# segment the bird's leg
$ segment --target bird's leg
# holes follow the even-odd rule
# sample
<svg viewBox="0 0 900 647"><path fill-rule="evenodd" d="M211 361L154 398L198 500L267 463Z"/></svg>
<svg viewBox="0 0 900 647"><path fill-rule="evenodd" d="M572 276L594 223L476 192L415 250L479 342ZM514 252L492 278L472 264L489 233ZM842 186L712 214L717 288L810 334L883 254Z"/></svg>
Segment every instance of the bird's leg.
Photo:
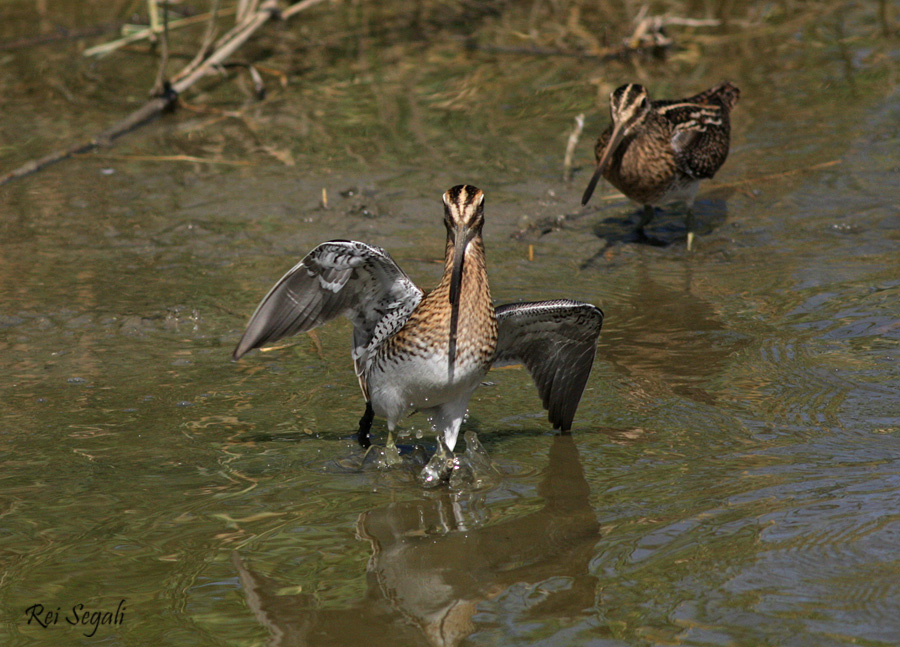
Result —
<svg viewBox="0 0 900 647"><path fill-rule="evenodd" d="M396 425L389 418L388 425L388 433L384 449L384 459L385 465L390 467L398 465L402 463L399 449L395 444L393 432Z"/></svg>
<svg viewBox="0 0 900 647"><path fill-rule="evenodd" d="M688 203L688 207L686 217L687 241L686 247L688 252L691 252L694 235L694 220L693 205Z"/></svg>
<svg viewBox="0 0 900 647"><path fill-rule="evenodd" d="M644 227L649 224L652 219L654 215L654 207L649 204L644 205L642 216L639 223L637 227L637 231L639 235L643 238L645 237Z"/></svg>
<svg viewBox="0 0 900 647"><path fill-rule="evenodd" d="M370 436L370 432L374 417L374 411L371 402L367 400L365 413L364 413L359 422L359 427L357 437L360 446L364 449L368 449L371 445Z"/></svg>
<svg viewBox="0 0 900 647"><path fill-rule="evenodd" d="M456 444L461 424L464 420L471 395L471 391L462 397L435 407L424 412L428 417L439 438L443 440L444 445L451 454Z"/></svg>

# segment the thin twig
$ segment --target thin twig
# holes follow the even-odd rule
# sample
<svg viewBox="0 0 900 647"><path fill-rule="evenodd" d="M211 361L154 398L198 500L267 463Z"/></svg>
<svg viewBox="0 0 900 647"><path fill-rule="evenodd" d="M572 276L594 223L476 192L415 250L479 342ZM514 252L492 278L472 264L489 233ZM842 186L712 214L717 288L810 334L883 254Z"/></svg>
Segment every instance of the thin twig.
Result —
<svg viewBox="0 0 900 647"><path fill-rule="evenodd" d="M818 170L838 165L841 163L841 159L837 159L787 171L734 181L726 183L716 183L710 188L726 188L773 180Z"/></svg>
<svg viewBox="0 0 900 647"><path fill-rule="evenodd" d="M175 82L191 73L201 65L209 50L215 38L217 32L216 21L219 10L219 0L212 0L212 6L209 14L209 19L205 33L200 47L197 53L190 63L171 79L171 82Z"/></svg>
<svg viewBox="0 0 900 647"><path fill-rule="evenodd" d="M186 155L164 155L160 156L148 155L122 155L102 154L98 156L102 159L133 161L166 162L184 162L210 164L217 165L249 166L253 164L245 160L219 160Z"/></svg>
<svg viewBox="0 0 900 647"><path fill-rule="evenodd" d="M169 19L168 3L166 3L163 9L163 26L159 31L161 35L160 42L160 61L158 69L157 76L150 94L153 96L159 96L163 94L166 80L166 69L168 65L169 55L169 29L168 31ZM158 13L157 0L148 0L152 8L151 14L155 15L155 19L158 23ZM153 26L154 20L151 20L151 27Z"/></svg>
<svg viewBox="0 0 900 647"><path fill-rule="evenodd" d="M223 44L211 55L206 59L202 65L187 76L172 84L173 89L178 95L188 88L210 71L220 64L242 45L255 31L273 16L264 5L256 14L246 21L244 28L233 36L231 40ZM303 0L300 4L306 4L311 6L325 0Z"/></svg>
<svg viewBox="0 0 900 647"><path fill-rule="evenodd" d="M151 37L154 32L149 27L141 30L117 40L102 44L88 49L83 52L83 56L104 56L126 45ZM211 14L199 14L170 22L169 29L176 29L189 26L207 20ZM220 11L220 16L233 12L233 8Z"/></svg>
<svg viewBox="0 0 900 647"><path fill-rule="evenodd" d="M571 178L571 172L574 152L580 138L584 125L585 116L583 113L575 116L575 126L569 135L564 159L563 178L564 182L569 182Z"/></svg>
<svg viewBox="0 0 900 647"><path fill-rule="evenodd" d="M265 99L266 93L266 86L258 70L252 65L247 64L247 69L254 84L254 90L256 98L261 101Z"/></svg>
<svg viewBox="0 0 900 647"><path fill-rule="evenodd" d="M243 22L246 18L256 12L259 0L239 0L235 22L239 23Z"/></svg>
<svg viewBox="0 0 900 647"><path fill-rule="evenodd" d="M267 0L266 5L259 11L240 20L236 20L234 26L222 36L219 39L215 44L214 48L218 49L222 47L233 39L252 24L261 13L263 16L264 20L273 15L270 9L276 6L274 0Z"/></svg>
<svg viewBox="0 0 900 647"><path fill-rule="evenodd" d="M235 23L241 23L247 13L248 4L250 0L238 0L237 8L235 16Z"/></svg>

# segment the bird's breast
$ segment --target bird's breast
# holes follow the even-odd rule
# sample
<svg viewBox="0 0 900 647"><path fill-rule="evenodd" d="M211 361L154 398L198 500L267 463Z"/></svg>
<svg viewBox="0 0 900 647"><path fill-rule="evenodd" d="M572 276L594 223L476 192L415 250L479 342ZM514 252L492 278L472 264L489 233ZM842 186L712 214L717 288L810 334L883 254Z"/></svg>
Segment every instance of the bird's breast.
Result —
<svg viewBox="0 0 900 647"><path fill-rule="evenodd" d="M638 135L620 144L604 174L607 180L629 198L642 204L654 204L666 194L677 177L677 166L673 148L668 138L658 137L651 133L639 133Z"/></svg>

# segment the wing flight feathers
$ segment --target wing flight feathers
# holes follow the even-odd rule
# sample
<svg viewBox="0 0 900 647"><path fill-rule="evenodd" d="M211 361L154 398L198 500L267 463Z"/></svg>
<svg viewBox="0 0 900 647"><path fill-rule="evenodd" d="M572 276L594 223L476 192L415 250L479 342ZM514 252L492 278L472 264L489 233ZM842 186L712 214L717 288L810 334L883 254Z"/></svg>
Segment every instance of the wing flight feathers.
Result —
<svg viewBox="0 0 900 647"><path fill-rule="evenodd" d="M361 353L370 344L380 322L390 315L391 320L405 320L421 299L422 292L399 267L385 250L361 242L338 240L320 244L280 279L260 302L233 354L235 360L250 350L292 335L310 330L341 315L347 316L354 324L354 357Z"/></svg>
<svg viewBox="0 0 900 647"><path fill-rule="evenodd" d="M496 308L498 323L498 345L494 366L517 363L523 363L534 380L550 421L557 430L569 431L592 367L603 319L603 312L594 305L566 300L501 305Z"/></svg>

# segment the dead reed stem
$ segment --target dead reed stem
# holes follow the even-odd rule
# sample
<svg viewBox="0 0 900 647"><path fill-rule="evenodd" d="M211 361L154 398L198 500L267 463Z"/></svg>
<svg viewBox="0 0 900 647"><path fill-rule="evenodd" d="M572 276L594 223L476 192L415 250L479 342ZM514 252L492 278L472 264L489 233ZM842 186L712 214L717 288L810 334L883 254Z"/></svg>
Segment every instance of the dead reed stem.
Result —
<svg viewBox="0 0 900 647"><path fill-rule="evenodd" d="M584 125L585 116L583 113L575 116L575 125L569 135L564 159L563 176L563 180L568 183L571 178L571 174L574 152L580 139Z"/></svg>

